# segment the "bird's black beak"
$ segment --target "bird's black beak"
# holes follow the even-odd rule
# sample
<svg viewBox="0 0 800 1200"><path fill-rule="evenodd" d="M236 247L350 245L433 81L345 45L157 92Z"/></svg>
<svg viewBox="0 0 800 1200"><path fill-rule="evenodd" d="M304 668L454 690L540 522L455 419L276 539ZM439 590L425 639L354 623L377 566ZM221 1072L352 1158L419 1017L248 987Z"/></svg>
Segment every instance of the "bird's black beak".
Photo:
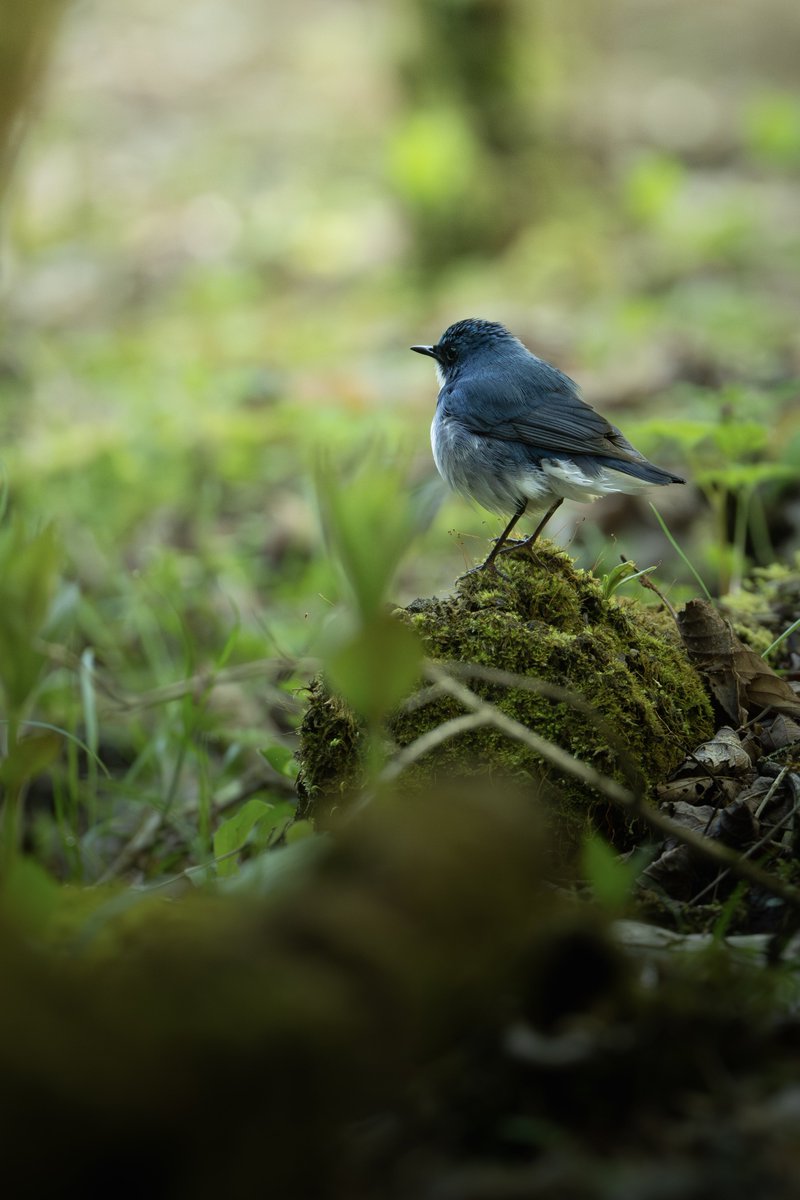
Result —
<svg viewBox="0 0 800 1200"><path fill-rule="evenodd" d="M429 346L423 345L418 345L410 347L412 351L438 359L438 346L434 345Z"/></svg>

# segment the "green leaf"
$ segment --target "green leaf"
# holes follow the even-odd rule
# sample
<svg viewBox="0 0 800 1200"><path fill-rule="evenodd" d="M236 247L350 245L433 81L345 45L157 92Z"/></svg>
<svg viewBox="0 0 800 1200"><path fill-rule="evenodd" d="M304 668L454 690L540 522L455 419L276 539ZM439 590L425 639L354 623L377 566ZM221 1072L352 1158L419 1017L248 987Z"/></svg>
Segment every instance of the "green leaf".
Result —
<svg viewBox="0 0 800 1200"><path fill-rule="evenodd" d="M270 810L257 822L250 840L257 849L266 848L278 841L288 829L296 813L296 806L292 801L272 804Z"/></svg>
<svg viewBox="0 0 800 1200"><path fill-rule="evenodd" d="M235 874L237 867L237 860L232 852L244 846L250 833L259 821L272 811L274 806L261 799L254 797L247 801L233 816L222 822L215 832L213 845L215 858L223 860L217 863L217 874L223 876Z"/></svg>
<svg viewBox="0 0 800 1200"><path fill-rule="evenodd" d="M22 739L13 746L8 754L0 763L0 782L9 787L18 787L38 775L43 773L59 755L62 744L62 736L53 732L47 732Z"/></svg>
<svg viewBox="0 0 800 1200"><path fill-rule="evenodd" d="M621 861L612 847L599 836L587 838L584 844L582 857L584 874L591 885L596 899L603 907L616 911L622 909L629 898L635 882L646 864L645 860L649 855L634 854L625 862Z"/></svg>
<svg viewBox="0 0 800 1200"><path fill-rule="evenodd" d="M419 679L422 661L422 648L418 637L409 626L387 614L381 614L366 625L328 657L327 666L332 684L358 713L372 723L380 722L410 692Z"/></svg>
<svg viewBox="0 0 800 1200"><path fill-rule="evenodd" d="M607 600L622 586L626 583L656 571L655 565L638 571L634 562L626 561L618 565L600 579L604 596Z"/></svg>
<svg viewBox="0 0 800 1200"><path fill-rule="evenodd" d="M751 153L761 160L784 167L792 167L800 164L800 101L795 93L790 91L771 91L757 96L750 100L744 114L744 132Z"/></svg>
<svg viewBox="0 0 800 1200"><path fill-rule="evenodd" d="M247 861L236 875L220 880L218 884L219 890L228 893L264 896L287 892L301 887L308 878L308 873L327 853L330 843L330 834L319 834L313 838L307 837L297 841L291 845L266 852Z"/></svg>
<svg viewBox="0 0 800 1200"><path fill-rule="evenodd" d="M0 529L0 678L9 710L18 714L37 684L45 657L36 643L47 620L56 587L60 562L60 549L54 528L50 525L31 537L17 520Z"/></svg>
<svg viewBox="0 0 800 1200"><path fill-rule="evenodd" d="M639 220L645 223L654 223L672 211L685 180L686 174L684 167L677 158L666 154L648 152L640 156L629 170L625 185L626 199L629 210Z"/></svg>
<svg viewBox="0 0 800 1200"><path fill-rule="evenodd" d="M328 546L341 568L352 592L362 619L366 622L379 613L399 562L417 531L426 523L428 504L423 494L410 488L405 471L395 463L385 461L377 451L362 453L356 470L336 469L326 460L317 464L316 481L320 517Z"/></svg>
<svg viewBox="0 0 800 1200"><path fill-rule="evenodd" d="M288 846L307 838L315 835L315 831L313 823L309 820L300 820L292 823L287 829L285 839Z"/></svg>
<svg viewBox="0 0 800 1200"><path fill-rule="evenodd" d="M57 910L61 899L61 890L57 884L43 868L30 858L17 857L4 875L0 892L2 897L4 912L12 915L14 920L30 932L41 933Z"/></svg>
<svg viewBox="0 0 800 1200"><path fill-rule="evenodd" d="M288 747L277 743L259 751L262 755L278 774L291 779L296 778L299 770L299 764L294 752Z"/></svg>
<svg viewBox="0 0 800 1200"><path fill-rule="evenodd" d="M764 426L756 422L737 419L736 421L728 420L721 421L713 430L713 440L723 461L737 462L748 457L752 457L754 453L763 449L767 442L767 431Z"/></svg>
<svg viewBox="0 0 800 1200"><path fill-rule="evenodd" d="M796 478L797 472L791 467L777 463L743 463L733 462L724 466L713 468L699 469L694 472L694 480L700 487L713 485L720 486L731 492L752 488L764 483L788 482Z"/></svg>

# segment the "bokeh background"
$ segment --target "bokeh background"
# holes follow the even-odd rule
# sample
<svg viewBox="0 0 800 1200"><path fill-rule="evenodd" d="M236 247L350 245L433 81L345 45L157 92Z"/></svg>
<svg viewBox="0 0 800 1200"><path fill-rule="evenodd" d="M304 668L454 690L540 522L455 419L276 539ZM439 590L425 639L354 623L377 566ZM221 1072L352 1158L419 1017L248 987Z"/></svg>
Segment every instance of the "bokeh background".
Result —
<svg viewBox="0 0 800 1200"><path fill-rule="evenodd" d="M683 553L717 593L737 585L751 567L792 558L800 530L800 84L800 8L789 0L403 0L381 5L364 0L175 0L84 0L67 6L5 200L0 368L2 456L9 508L33 526L54 520L60 550L58 591L73 653L106 672L109 692L130 694L166 686L209 665L227 669L281 655L288 664L316 654L341 590L321 537L312 466L321 449L338 465L342 489L365 448L408 466L408 489L427 496L430 523L402 561L393 592L399 602L445 589L479 555L501 523L438 489L427 440L437 387L429 364L407 352L465 315L499 320L581 383L585 394L648 455L691 481L653 497ZM54 656L37 699L40 712L117 755L124 769L117 796L166 809L187 786L200 797L200 842L210 836L212 806L265 730L290 747L293 716L240 686L207 702L118 711L98 727L90 688ZM587 565L608 571L622 555L648 567L675 601L696 587L645 501L614 497L588 509L565 506L550 530ZM70 856L69 843L41 818L42 856ZM74 762L61 798L77 814L87 784ZM83 841L80 864L104 858Z"/></svg>

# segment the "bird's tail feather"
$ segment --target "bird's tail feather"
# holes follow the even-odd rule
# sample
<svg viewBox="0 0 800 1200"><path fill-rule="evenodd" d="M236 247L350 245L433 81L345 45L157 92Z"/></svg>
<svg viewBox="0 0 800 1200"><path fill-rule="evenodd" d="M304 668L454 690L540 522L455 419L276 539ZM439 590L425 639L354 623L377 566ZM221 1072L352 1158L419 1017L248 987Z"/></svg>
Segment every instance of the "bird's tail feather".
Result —
<svg viewBox="0 0 800 1200"><path fill-rule="evenodd" d="M647 484L664 485L675 483L683 484L687 482L681 477L656 466L645 459L638 461L608 458L599 460L603 466L615 471L626 474Z"/></svg>

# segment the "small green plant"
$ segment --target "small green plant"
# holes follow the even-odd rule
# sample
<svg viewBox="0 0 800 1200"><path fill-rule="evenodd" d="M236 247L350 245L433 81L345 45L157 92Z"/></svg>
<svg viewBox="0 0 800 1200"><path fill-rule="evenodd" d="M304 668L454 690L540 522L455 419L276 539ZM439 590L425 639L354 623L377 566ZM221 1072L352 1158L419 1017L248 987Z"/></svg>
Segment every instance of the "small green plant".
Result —
<svg viewBox="0 0 800 1200"><path fill-rule="evenodd" d="M623 561L607 573L601 575L601 584L604 598L608 599L625 584L654 572L657 568L653 566L637 570L635 564L631 561Z"/></svg>
<svg viewBox="0 0 800 1200"><path fill-rule="evenodd" d="M214 834L214 853L218 877L225 877L236 873L240 853L249 845L255 852L264 851L286 834L294 814L294 805L289 803L274 803L258 797L252 797L234 815L221 823Z"/></svg>
<svg viewBox="0 0 800 1200"><path fill-rule="evenodd" d="M652 851L641 849L621 858L603 838L594 835L585 839L582 857L583 874L590 885L595 899L602 907L612 912L622 911L630 900L636 881L652 857Z"/></svg>
<svg viewBox="0 0 800 1200"><path fill-rule="evenodd" d="M43 643L56 599L61 564L57 535L50 525L31 535L19 519L12 519L0 527L0 688L5 716L3 753L0 768L3 802L0 826L0 849L4 866L8 868L16 855L20 845L26 791L31 780L50 766L60 752L62 739L58 732L48 729L28 733L35 701L49 662Z"/></svg>
<svg viewBox="0 0 800 1200"><path fill-rule="evenodd" d="M705 559L716 567L718 593L723 595L740 583L746 569L746 548L749 536L755 548L756 557L766 562L771 560L772 552L764 516L763 497L796 477L796 467L782 459L781 449L770 444L768 414L781 392L762 393L750 388L730 385L713 394L694 389L687 397L694 410L711 410L709 415L700 419L673 418L668 422L648 422L646 428L650 434L675 443L688 463L687 478L703 492L712 518L713 543L705 550ZM697 571L668 530L662 517L655 513L669 541L707 594L707 590Z"/></svg>
<svg viewBox="0 0 800 1200"><path fill-rule="evenodd" d="M409 691L420 674L422 651L420 641L409 625L393 618L384 608L389 586L401 559L423 522L422 503L409 486L405 471L395 463L387 465L376 451L366 454L356 469L334 471L329 463L321 463L317 471L317 491L321 520L329 551L340 567L351 604L329 641L324 663L332 684L364 720L368 731L368 774L379 769L382 754L380 732L383 719Z"/></svg>

